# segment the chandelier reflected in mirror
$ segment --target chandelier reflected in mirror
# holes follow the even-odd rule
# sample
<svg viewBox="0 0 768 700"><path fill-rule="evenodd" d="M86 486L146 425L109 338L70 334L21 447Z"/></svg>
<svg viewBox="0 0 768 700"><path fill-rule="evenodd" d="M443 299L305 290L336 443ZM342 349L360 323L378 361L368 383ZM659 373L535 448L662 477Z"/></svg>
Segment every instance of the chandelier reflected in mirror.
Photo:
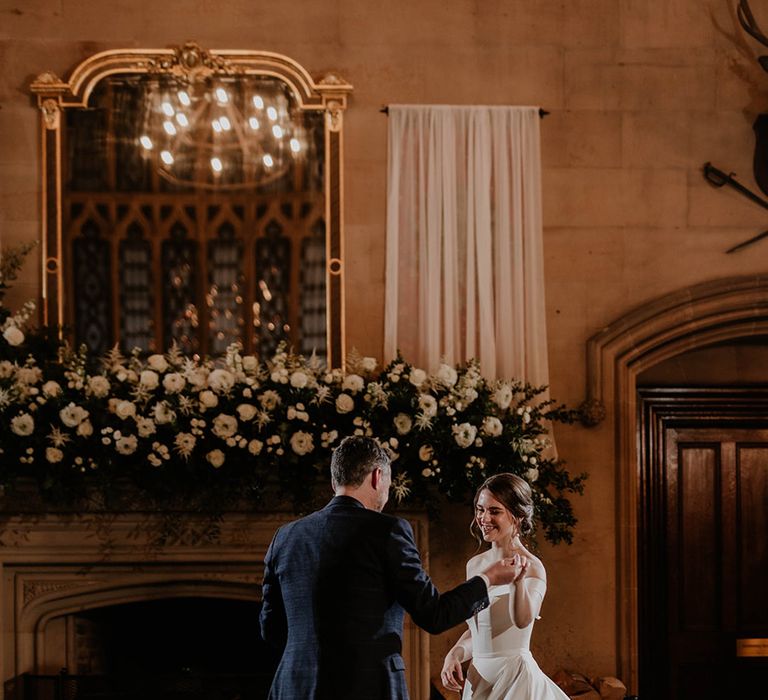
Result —
<svg viewBox="0 0 768 700"><path fill-rule="evenodd" d="M301 110L294 109L285 84L272 79L214 76L184 82L168 76L143 78L140 90L143 112L137 141L143 158L150 160L161 177L177 185L205 189L232 190L260 187L284 177L294 164L304 159L313 146L308 140Z"/></svg>

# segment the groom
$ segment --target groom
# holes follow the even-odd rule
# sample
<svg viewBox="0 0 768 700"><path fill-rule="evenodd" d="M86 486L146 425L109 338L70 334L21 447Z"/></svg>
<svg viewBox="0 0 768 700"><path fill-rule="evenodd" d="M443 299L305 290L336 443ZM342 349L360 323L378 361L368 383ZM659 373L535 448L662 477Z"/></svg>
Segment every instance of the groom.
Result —
<svg viewBox="0 0 768 700"><path fill-rule="evenodd" d="M404 611L408 611L415 623L433 635L445 631L488 605L487 586L511 583L518 569L511 560L499 561L474 578L441 595L423 569L410 526L405 520L380 513L388 499L391 476L389 456L374 439L348 436L334 451L331 462L331 477L335 496L323 509L278 529L266 555L260 623L263 638L283 651L269 696L271 700L408 700L401 654Z"/></svg>

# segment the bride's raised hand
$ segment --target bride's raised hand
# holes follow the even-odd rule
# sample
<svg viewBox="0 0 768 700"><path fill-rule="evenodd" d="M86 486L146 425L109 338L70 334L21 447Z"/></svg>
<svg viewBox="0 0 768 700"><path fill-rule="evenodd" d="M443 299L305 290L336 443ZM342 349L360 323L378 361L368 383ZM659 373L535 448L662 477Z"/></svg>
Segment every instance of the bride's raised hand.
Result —
<svg viewBox="0 0 768 700"><path fill-rule="evenodd" d="M446 655L440 675L443 686L448 690L461 693L464 680L463 673L459 656L453 649Z"/></svg>

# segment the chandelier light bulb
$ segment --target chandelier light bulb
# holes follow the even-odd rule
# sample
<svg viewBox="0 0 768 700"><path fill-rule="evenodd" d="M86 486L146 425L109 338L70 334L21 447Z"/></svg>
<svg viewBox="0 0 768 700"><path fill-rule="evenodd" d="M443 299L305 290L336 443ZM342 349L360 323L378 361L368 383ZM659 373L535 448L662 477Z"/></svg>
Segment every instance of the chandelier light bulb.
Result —
<svg viewBox="0 0 768 700"><path fill-rule="evenodd" d="M223 129L219 119L214 119L212 122L212 126L213 130L217 133L221 133Z"/></svg>
<svg viewBox="0 0 768 700"><path fill-rule="evenodd" d="M274 136L278 139L282 138L283 134L283 130L280 126L276 124L277 125L273 125L272 130Z"/></svg>
<svg viewBox="0 0 768 700"><path fill-rule="evenodd" d="M174 115L174 111L173 107L170 102L166 101L162 101L161 108L164 114L169 117Z"/></svg>
<svg viewBox="0 0 768 700"><path fill-rule="evenodd" d="M277 111L274 107L270 106L267 110L267 114L270 120L272 121L276 121L278 115Z"/></svg>
<svg viewBox="0 0 768 700"><path fill-rule="evenodd" d="M258 119L255 117L250 117L249 122L250 127L254 130L258 130L260 125Z"/></svg>
<svg viewBox="0 0 768 700"><path fill-rule="evenodd" d="M252 100L254 105L257 109L263 109L264 107L264 102L261 96L255 95Z"/></svg>
<svg viewBox="0 0 768 700"><path fill-rule="evenodd" d="M174 161L173 155L167 150L163 150L161 153L161 158L163 162L167 165L173 165Z"/></svg>
<svg viewBox="0 0 768 700"><path fill-rule="evenodd" d="M215 94L217 100L220 104L224 104L228 103L229 99L228 93L224 88L220 87L216 89Z"/></svg>
<svg viewBox="0 0 768 700"><path fill-rule="evenodd" d="M163 124L164 129L167 134L172 136L176 134L177 131L174 125L171 121L166 120Z"/></svg>
<svg viewBox="0 0 768 700"><path fill-rule="evenodd" d="M270 168L274 165L274 161L271 155L266 153L263 157L263 161L264 165L268 168Z"/></svg>
<svg viewBox="0 0 768 700"><path fill-rule="evenodd" d="M221 161L218 157L213 157L210 161L213 172L220 173L223 169L223 165Z"/></svg>
<svg viewBox="0 0 768 700"><path fill-rule="evenodd" d="M150 151L153 147L152 141L149 136L143 134L140 138L140 143L143 148Z"/></svg>
<svg viewBox="0 0 768 700"><path fill-rule="evenodd" d="M178 94L178 98L181 104L188 107L191 103L191 99L186 91L180 91Z"/></svg>
<svg viewBox="0 0 768 700"><path fill-rule="evenodd" d="M223 130L228 131L231 129L231 123L228 117L227 116L223 116L219 118L219 122Z"/></svg>
<svg viewBox="0 0 768 700"><path fill-rule="evenodd" d="M301 149L300 141L296 138L291 138L290 143L290 147L292 152L295 153L299 153Z"/></svg>
<svg viewBox="0 0 768 700"><path fill-rule="evenodd" d="M185 127L189 126L189 122L186 116L183 112L179 112L177 113L176 114L176 120L180 126Z"/></svg>

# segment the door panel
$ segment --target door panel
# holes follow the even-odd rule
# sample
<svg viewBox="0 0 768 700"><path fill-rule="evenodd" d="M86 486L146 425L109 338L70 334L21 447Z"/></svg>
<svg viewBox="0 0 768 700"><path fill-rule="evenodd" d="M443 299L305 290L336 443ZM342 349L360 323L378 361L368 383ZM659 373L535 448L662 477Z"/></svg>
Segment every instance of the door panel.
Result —
<svg viewBox="0 0 768 700"><path fill-rule="evenodd" d="M768 392L761 390L730 390L644 389L640 391L641 420L638 436L640 472L639 595L640 697L656 700L722 700L726 698L768 697ZM740 648L758 652L755 656L743 656L736 651Z"/></svg>
<svg viewBox="0 0 768 700"><path fill-rule="evenodd" d="M705 699L727 696L734 692L734 683L742 684L760 669L768 675L768 664L757 659L744 659L736 656L737 639L768 637L765 592L768 588L768 559L766 547L766 511L768 507L768 431L727 428L718 429L670 428L665 431L666 454L667 572L667 626L669 638L669 697Z"/></svg>

